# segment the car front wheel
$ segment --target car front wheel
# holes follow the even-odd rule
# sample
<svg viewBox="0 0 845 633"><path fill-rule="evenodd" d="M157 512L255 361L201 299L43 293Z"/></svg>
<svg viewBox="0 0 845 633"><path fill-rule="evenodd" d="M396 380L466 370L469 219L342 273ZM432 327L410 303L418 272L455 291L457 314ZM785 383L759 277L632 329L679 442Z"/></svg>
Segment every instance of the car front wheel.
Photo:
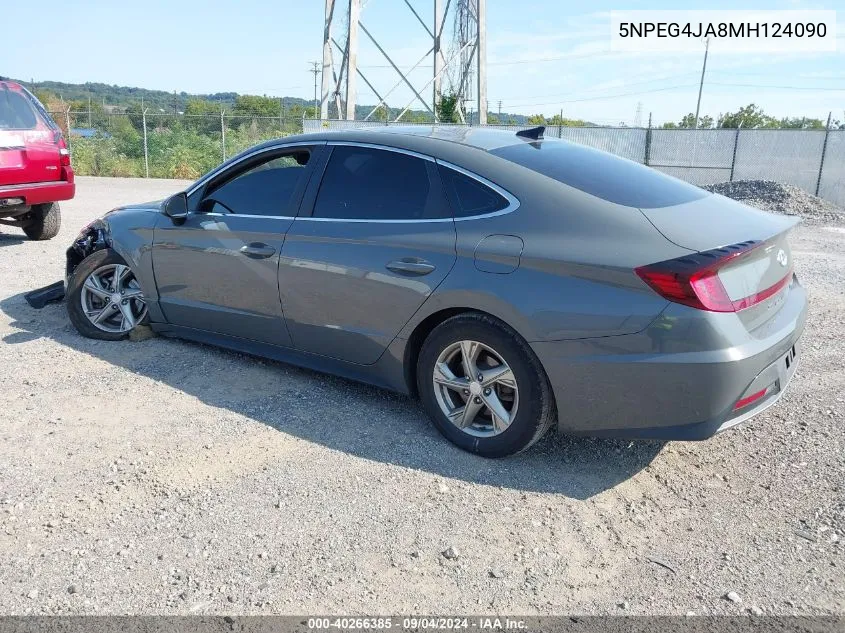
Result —
<svg viewBox="0 0 845 633"><path fill-rule="evenodd" d="M502 457L525 450L541 438L556 420L555 404L548 380L537 357L519 334L497 319L480 313L466 313L447 319L430 333L422 346L417 367L417 386L424 407L437 428L444 436L462 449L488 457Z"/></svg>
<svg viewBox="0 0 845 633"><path fill-rule="evenodd" d="M142 291L133 272L121 257L112 249L104 249L93 253L79 263L67 282L66 297L67 309L71 321L78 331L86 337L104 340L118 340L127 336L130 330L147 318L147 308Z"/></svg>

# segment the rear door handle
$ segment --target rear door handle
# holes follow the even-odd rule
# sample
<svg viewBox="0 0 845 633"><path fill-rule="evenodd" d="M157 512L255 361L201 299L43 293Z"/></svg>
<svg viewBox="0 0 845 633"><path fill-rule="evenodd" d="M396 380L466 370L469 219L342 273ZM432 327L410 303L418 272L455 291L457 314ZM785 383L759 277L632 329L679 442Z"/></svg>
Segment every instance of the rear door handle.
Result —
<svg viewBox="0 0 845 633"><path fill-rule="evenodd" d="M254 242L240 247L240 252L249 257L255 259L261 259L270 257L276 252L275 248L263 243Z"/></svg>
<svg viewBox="0 0 845 633"><path fill-rule="evenodd" d="M429 274L435 270L435 266L429 262L418 258L407 257L399 260L394 260L385 265L387 269L402 275L411 276L421 276Z"/></svg>

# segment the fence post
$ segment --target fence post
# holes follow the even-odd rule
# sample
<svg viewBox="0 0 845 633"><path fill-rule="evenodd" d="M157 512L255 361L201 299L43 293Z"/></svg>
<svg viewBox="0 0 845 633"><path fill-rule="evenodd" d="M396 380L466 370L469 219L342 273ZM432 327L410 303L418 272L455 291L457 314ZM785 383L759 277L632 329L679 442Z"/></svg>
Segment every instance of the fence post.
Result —
<svg viewBox="0 0 845 633"><path fill-rule="evenodd" d="M648 126L646 134L645 147L644 160L644 164L649 167L650 163L650 159L652 139L652 114L650 111L649 115Z"/></svg>
<svg viewBox="0 0 845 633"><path fill-rule="evenodd" d="M143 149L144 155L145 173L145 177L149 178L148 150L146 117L147 109L143 109L142 112L143 138Z"/></svg>
<svg viewBox="0 0 845 633"><path fill-rule="evenodd" d="M222 162L226 161L225 131L224 112L222 108L220 113L221 131L221 142L222 158Z"/></svg>
<svg viewBox="0 0 845 633"><path fill-rule="evenodd" d="M65 120L66 124L67 136L66 143L67 141L68 147L69 155L72 161L73 155L73 145L71 141L70 113L71 106L68 106L65 112Z"/></svg>
<svg viewBox="0 0 845 633"><path fill-rule="evenodd" d="M735 167L739 136L742 124L742 121L740 121L735 133L734 146L733 148L732 159L729 182L733 182L734 178Z"/></svg>
<svg viewBox="0 0 845 633"><path fill-rule="evenodd" d="M816 197L819 195L820 187L824 164L830 129L832 112L829 112L826 126L825 133L821 155L819 170L815 192Z"/></svg>

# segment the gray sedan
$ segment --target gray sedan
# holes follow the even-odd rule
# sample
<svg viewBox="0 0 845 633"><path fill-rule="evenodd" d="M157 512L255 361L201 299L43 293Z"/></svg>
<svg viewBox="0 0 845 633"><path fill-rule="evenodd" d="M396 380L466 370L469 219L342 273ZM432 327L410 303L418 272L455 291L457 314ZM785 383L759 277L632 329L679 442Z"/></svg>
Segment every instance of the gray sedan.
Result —
<svg viewBox="0 0 845 633"><path fill-rule="evenodd" d="M778 400L795 371L807 307L806 293L794 275L787 237L796 220L758 211L620 158L592 149L542 137L542 127L517 134L480 128L391 127L288 137L259 145L233 158L168 200L119 208L84 228L67 251L66 303L71 321L85 336L116 341L143 322L159 333L216 345L340 375L419 397L436 427L457 446L489 457L504 456L530 447L555 423L565 433L633 438L702 439L750 418Z"/></svg>

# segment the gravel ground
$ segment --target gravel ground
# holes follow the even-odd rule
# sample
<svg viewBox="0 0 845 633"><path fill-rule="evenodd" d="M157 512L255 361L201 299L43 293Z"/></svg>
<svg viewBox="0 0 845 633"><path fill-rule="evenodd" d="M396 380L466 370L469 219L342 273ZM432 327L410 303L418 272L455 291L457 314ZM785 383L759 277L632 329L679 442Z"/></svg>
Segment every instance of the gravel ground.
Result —
<svg viewBox="0 0 845 633"><path fill-rule="evenodd" d="M435 613L830 614L845 614L845 318L845 229L827 226L800 226L793 240L797 271L813 295L801 366L782 402L748 423L704 443L623 442L560 438L553 433L533 449L514 458L492 462L463 453L440 438L413 400L336 378L163 337L140 342L98 342L82 338L71 327L62 304L35 311L24 302L23 293L62 278L63 251L81 226L117 203L157 198L179 188L178 182L80 178L76 200L63 204L64 226L58 238L43 243L24 241L10 228L0 235L0 588L0 614L377 613Z"/></svg>
<svg viewBox="0 0 845 633"><path fill-rule="evenodd" d="M754 207L776 213L788 215L800 215L807 223L845 223L845 211L832 203L809 193L795 186L772 181L756 180L740 180L703 186L707 190L737 200Z"/></svg>

